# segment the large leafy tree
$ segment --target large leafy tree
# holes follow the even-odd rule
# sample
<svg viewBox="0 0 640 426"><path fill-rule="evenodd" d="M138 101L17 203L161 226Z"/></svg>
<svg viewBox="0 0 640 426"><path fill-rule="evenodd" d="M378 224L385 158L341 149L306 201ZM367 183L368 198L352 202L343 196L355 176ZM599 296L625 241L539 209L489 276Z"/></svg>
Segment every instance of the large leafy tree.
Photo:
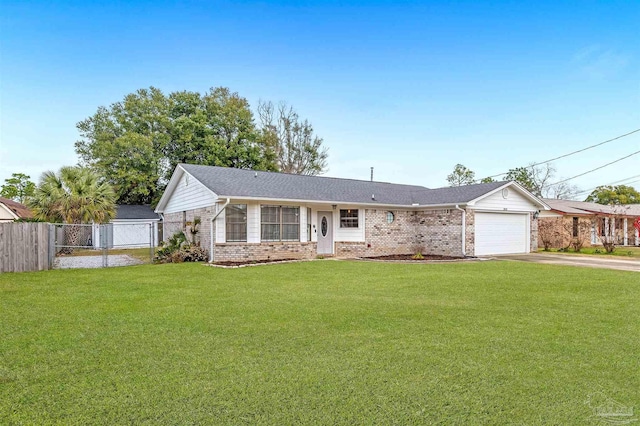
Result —
<svg viewBox="0 0 640 426"><path fill-rule="evenodd" d="M21 203L25 203L28 197L32 196L35 190L35 183L30 180L30 176L22 173L13 173L10 178L5 179L5 184L0 189L0 196L14 200Z"/></svg>
<svg viewBox="0 0 640 426"><path fill-rule="evenodd" d="M450 186L459 186L468 185L474 183L475 179L475 172L474 172L461 164L457 164L454 168L453 172L447 176L447 180Z"/></svg>
<svg viewBox="0 0 640 426"><path fill-rule="evenodd" d="M108 108L101 106L95 114L77 124L82 138L75 145L82 164L88 166L97 172L115 188L118 203L147 204L158 200L176 165L182 162L186 163L271 170L276 170L274 151L260 136L247 100L225 88L213 88L205 94L186 91L173 92L167 96L159 89L152 87L128 95L121 101L113 104Z"/></svg>
<svg viewBox="0 0 640 426"><path fill-rule="evenodd" d="M276 107L272 102L260 102L258 106L258 114L260 121L260 129L263 142L275 155L279 171L287 173L310 175L318 175L327 170L327 164L328 150L322 146L323 139L316 135L312 125L308 120L302 120L292 107L283 102Z"/></svg>
<svg viewBox="0 0 640 426"><path fill-rule="evenodd" d="M90 223L104 223L109 221L115 216L115 204L116 196L111 186L105 182L101 182L97 174L86 168L76 167L62 167L58 173L48 171L43 174L33 196L28 199L28 204L37 219L51 222L72 224L67 230L67 246L76 246L80 237L80 227L75 225Z"/></svg>
<svg viewBox="0 0 640 426"><path fill-rule="evenodd" d="M590 202L595 202L600 204L611 205L640 204L640 192L631 186L621 185L612 186L609 185L599 186L584 200Z"/></svg>

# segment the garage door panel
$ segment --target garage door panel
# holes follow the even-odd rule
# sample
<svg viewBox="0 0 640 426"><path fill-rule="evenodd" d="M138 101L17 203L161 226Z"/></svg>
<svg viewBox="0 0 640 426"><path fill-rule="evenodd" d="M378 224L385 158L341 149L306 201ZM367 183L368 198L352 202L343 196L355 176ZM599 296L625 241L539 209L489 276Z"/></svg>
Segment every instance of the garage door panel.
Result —
<svg viewBox="0 0 640 426"><path fill-rule="evenodd" d="M475 255L482 255L520 253L525 253L529 251L528 246L528 214L516 214L476 212L475 219Z"/></svg>

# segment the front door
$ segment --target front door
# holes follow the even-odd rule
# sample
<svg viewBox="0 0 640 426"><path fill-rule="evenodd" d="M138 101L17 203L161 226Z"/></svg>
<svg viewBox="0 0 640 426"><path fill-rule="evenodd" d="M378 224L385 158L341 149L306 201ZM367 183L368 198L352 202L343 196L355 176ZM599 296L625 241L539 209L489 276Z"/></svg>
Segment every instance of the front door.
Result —
<svg viewBox="0 0 640 426"><path fill-rule="evenodd" d="M321 212L321 211L317 213L317 224L318 228L317 237L317 254L333 254L332 212Z"/></svg>

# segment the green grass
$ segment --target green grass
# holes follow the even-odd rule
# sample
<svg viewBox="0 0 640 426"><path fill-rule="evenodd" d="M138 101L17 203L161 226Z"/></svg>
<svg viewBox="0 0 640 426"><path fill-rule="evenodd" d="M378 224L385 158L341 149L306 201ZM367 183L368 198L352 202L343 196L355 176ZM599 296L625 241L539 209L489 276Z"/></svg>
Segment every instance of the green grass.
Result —
<svg viewBox="0 0 640 426"><path fill-rule="evenodd" d="M586 424L594 411L584 403L591 394L604 395L640 411L640 277L639 273L510 262L484 262L441 264L391 264L324 260L314 262L231 269L211 268L196 264L149 265L97 270L65 270L17 274L0 274L0 424L434 424Z"/></svg>
<svg viewBox="0 0 640 426"><path fill-rule="evenodd" d="M571 248L568 252L561 252L556 249L552 249L548 251L544 251L543 249L538 250L538 252L543 253L576 254L590 255L601 256L617 256L635 258L640 258L640 247L626 247L624 246L616 247L613 253L606 253L605 248L601 247L588 247L582 248L579 253L574 252Z"/></svg>

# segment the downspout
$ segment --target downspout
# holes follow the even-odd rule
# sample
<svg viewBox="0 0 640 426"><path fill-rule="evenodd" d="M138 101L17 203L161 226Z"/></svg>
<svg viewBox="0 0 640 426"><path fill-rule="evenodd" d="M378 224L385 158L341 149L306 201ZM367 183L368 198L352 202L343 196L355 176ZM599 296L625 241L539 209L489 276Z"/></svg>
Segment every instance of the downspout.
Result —
<svg viewBox="0 0 640 426"><path fill-rule="evenodd" d="M214 222L216 219L225 209L230 203L230 198L227 198L226 201L221 208L212 218L210 222L210 250L209 263L213 262L214 258Z"/></svg>
<svg viewBox="0 0 640 426"><path fill-rule="evenodd" d="M462 252L462 256L466 258L466 210L461 208L460 208L458 204L456 204L454 209L461 211L462 213L462 233L461 231L462 239L461 244Z"/></svg>
<svg viewBox="0 0 640 426"><path fill-rule="evenodd" d="M165 221L164 214L162 213L158 213L162 221L162 238L164 242L165 232ZM158 241L158 245L159 245L161 241ZM157 229L156 230L157 232Z"/></svg>

